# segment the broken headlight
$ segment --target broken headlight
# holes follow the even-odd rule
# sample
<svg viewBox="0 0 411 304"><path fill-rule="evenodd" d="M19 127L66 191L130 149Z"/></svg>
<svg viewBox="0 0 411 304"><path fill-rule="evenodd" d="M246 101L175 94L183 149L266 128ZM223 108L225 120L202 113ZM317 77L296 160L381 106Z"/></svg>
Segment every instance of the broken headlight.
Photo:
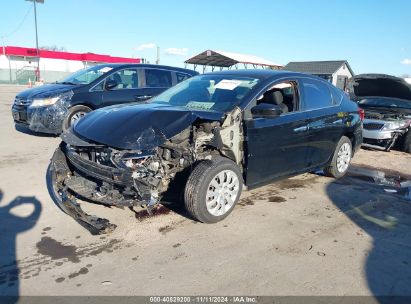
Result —
<svg viewBox="0 0 411 304"><path fill-rule="evenodd" d="M153 154L145 153L125 153L118 157L112 160L117 166L130 169L134 171L137 170L137 171L142 170L144 171L149 170L155 172L159 169L159 162L152 159Z"/></svg>

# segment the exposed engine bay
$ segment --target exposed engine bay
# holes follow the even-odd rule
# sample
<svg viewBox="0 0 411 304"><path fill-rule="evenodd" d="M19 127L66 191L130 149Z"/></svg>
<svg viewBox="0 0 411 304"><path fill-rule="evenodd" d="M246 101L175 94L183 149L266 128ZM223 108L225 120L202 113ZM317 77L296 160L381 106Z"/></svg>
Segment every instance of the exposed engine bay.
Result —
<svg viewBox="0 0 411 304"><path fill-rule="evenodd" d="M411 116L411 86L401 78L383 74L364 74L354 76L349 83L349 91L351 99L357 101L359 106L365 110L365 118L363 122L363 146L374 149L389 151L392 147L397 146L402 150L407 152L411 152L411 134L410 130Z"/></svg>
<svg viewBox="0 0 411 304"><path fill-rule="evenodd" d="M171 184L184 176L184 170L190 170L192 165L201 160L210 159L214 156L226 156L241 166L244 157L242 144L243 138L241 110L237 108L227 114L223 122L198 119L188 126L182 131L149 150L118 149L84 139L72 129L62 135L62 142L52 158L50 172L53 179L54 191L58 199L59 206L94 234L101 234L111 232L116 226L107 220L86 214L80 207L77 198L88 200L108 206L125 207L141 206L146 207L149 213L160 201L165 193L170 190ZM158 134L158 130L146 129L137 140L144 142L151 139L154 133Z"/></svg>
<svg viewBox="0 0 411 304"><path fill-rule="evenodd" d="M397 112L378 110L380 111L366 110L365 113L365 118L363 122L363 133L364 141L363 146L380 150L388 151L401 140L403 135L404 135L410 130L411 118L411 114Z"/></svg>

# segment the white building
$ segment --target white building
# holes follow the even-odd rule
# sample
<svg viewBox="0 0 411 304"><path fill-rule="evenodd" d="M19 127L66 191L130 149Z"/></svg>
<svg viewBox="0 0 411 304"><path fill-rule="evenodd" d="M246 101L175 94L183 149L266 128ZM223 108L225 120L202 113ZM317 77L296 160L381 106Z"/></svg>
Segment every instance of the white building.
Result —
<svg viewBox="0 0 411 304"><path fill-rule="evenodd" d="M39 57L35 48L29 48L9 46L2 46L0 49L0 83L15 83L26 84L29 80L36 81L37 62L39 61L39 69L40 79L46 82L53 82L59 80L76 71L83 68L100 63L141 63L140 59L133 58L113 57L108 55L104 55L91 53L75 53L44 50L39 50Z"/></svg>
<svg viewBox="0 0 411 304"><path fill-rule="evenodd" d="M331 82L336 86L344 90L347 88L348 80L355 75L353 71L350 66L346 60L341 60L337 61L321 61L299 62L291 62L284 66L283 70L306 73L318 76L327 80Z"/></svg>

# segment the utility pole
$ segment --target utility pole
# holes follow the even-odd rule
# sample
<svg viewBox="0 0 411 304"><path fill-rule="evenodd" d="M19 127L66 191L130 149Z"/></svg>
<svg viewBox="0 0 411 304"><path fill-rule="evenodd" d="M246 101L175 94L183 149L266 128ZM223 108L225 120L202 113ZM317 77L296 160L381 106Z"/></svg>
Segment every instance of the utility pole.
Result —
<svg viewBox="0 0 411 304"><path fill-rule="evenodd" d="M157 46L157 55L156 64L158 65L160 62L160 48L161 47Z"/></svg>
<svg viewBox="0 0 411 304"><path fill-rule="evenodd" d="M38 44L38 39L37 20L37 16L36 7L36 3L39 3L44 4L44 0L25 0L28 1L33 2L34 8L34 13L35 27L36 47L37 65L37 69L35 74L36 76L36 81L39 81L40 79L40 69L39 65L40 59L40 54Z"/></svg>

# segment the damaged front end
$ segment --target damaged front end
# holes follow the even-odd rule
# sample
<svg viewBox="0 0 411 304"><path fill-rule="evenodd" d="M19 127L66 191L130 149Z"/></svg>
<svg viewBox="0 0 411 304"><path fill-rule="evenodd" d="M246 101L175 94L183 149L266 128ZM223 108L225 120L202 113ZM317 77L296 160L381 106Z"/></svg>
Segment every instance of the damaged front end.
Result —
<svg viewBox="0 0 411 304"><path fill-rule="evenodd" d="M141 206L147 208L148 214L158 204L179 174L193 166L198 161L211 158L218 155L224 155L239 163L243 161L242 147L241 110L236 109L227 115L223 122L218 121L196 120L177 134L168 139L155 128L145 129L136 139L140 144L141 149L121 149L98 143L83 138L72 129L62 134L62 142L53 155L50 168L54 192L58 198L57 202L63 211L70 215L94 234L101 234L108 233L114 230L116 226L105 219L89 215L82 210L76 199L95 202L106 206L125 207ZM173 189L177 191L182 189Z"/></svg>
<svg viewBox="0 0 411 304"><path fill-rule="evenodd" d="M408 132L410 132L411 114L411 86L401 78L383 74L361 74L353 77L349 82L349 91L351 99L357 101L359 106L365 111L365 118L363 122L363 146L374 149L389 151L393 147L398 143L401 143Z"/></svg>
<svg viewBox="0 0 411 304"><path fill-rule="evenodd" d="M398 141L403 136L409 131L411 122L411 115L402 115L398 113L380 113L373 111L365 111L365 118L363 122L363 137L364 139L363 146L374 149L389 151Z"/></svg>
<svg viewBox="0 0 411 304"><path fill-rule="evenodd" d="M62 126L69 109L69 103L74 93L70 90L53 96L47 97L27 99L16 98L12 108L13 118L15 123L26 126L32 131L44 133L59 134L62 132Z"/></svg>

